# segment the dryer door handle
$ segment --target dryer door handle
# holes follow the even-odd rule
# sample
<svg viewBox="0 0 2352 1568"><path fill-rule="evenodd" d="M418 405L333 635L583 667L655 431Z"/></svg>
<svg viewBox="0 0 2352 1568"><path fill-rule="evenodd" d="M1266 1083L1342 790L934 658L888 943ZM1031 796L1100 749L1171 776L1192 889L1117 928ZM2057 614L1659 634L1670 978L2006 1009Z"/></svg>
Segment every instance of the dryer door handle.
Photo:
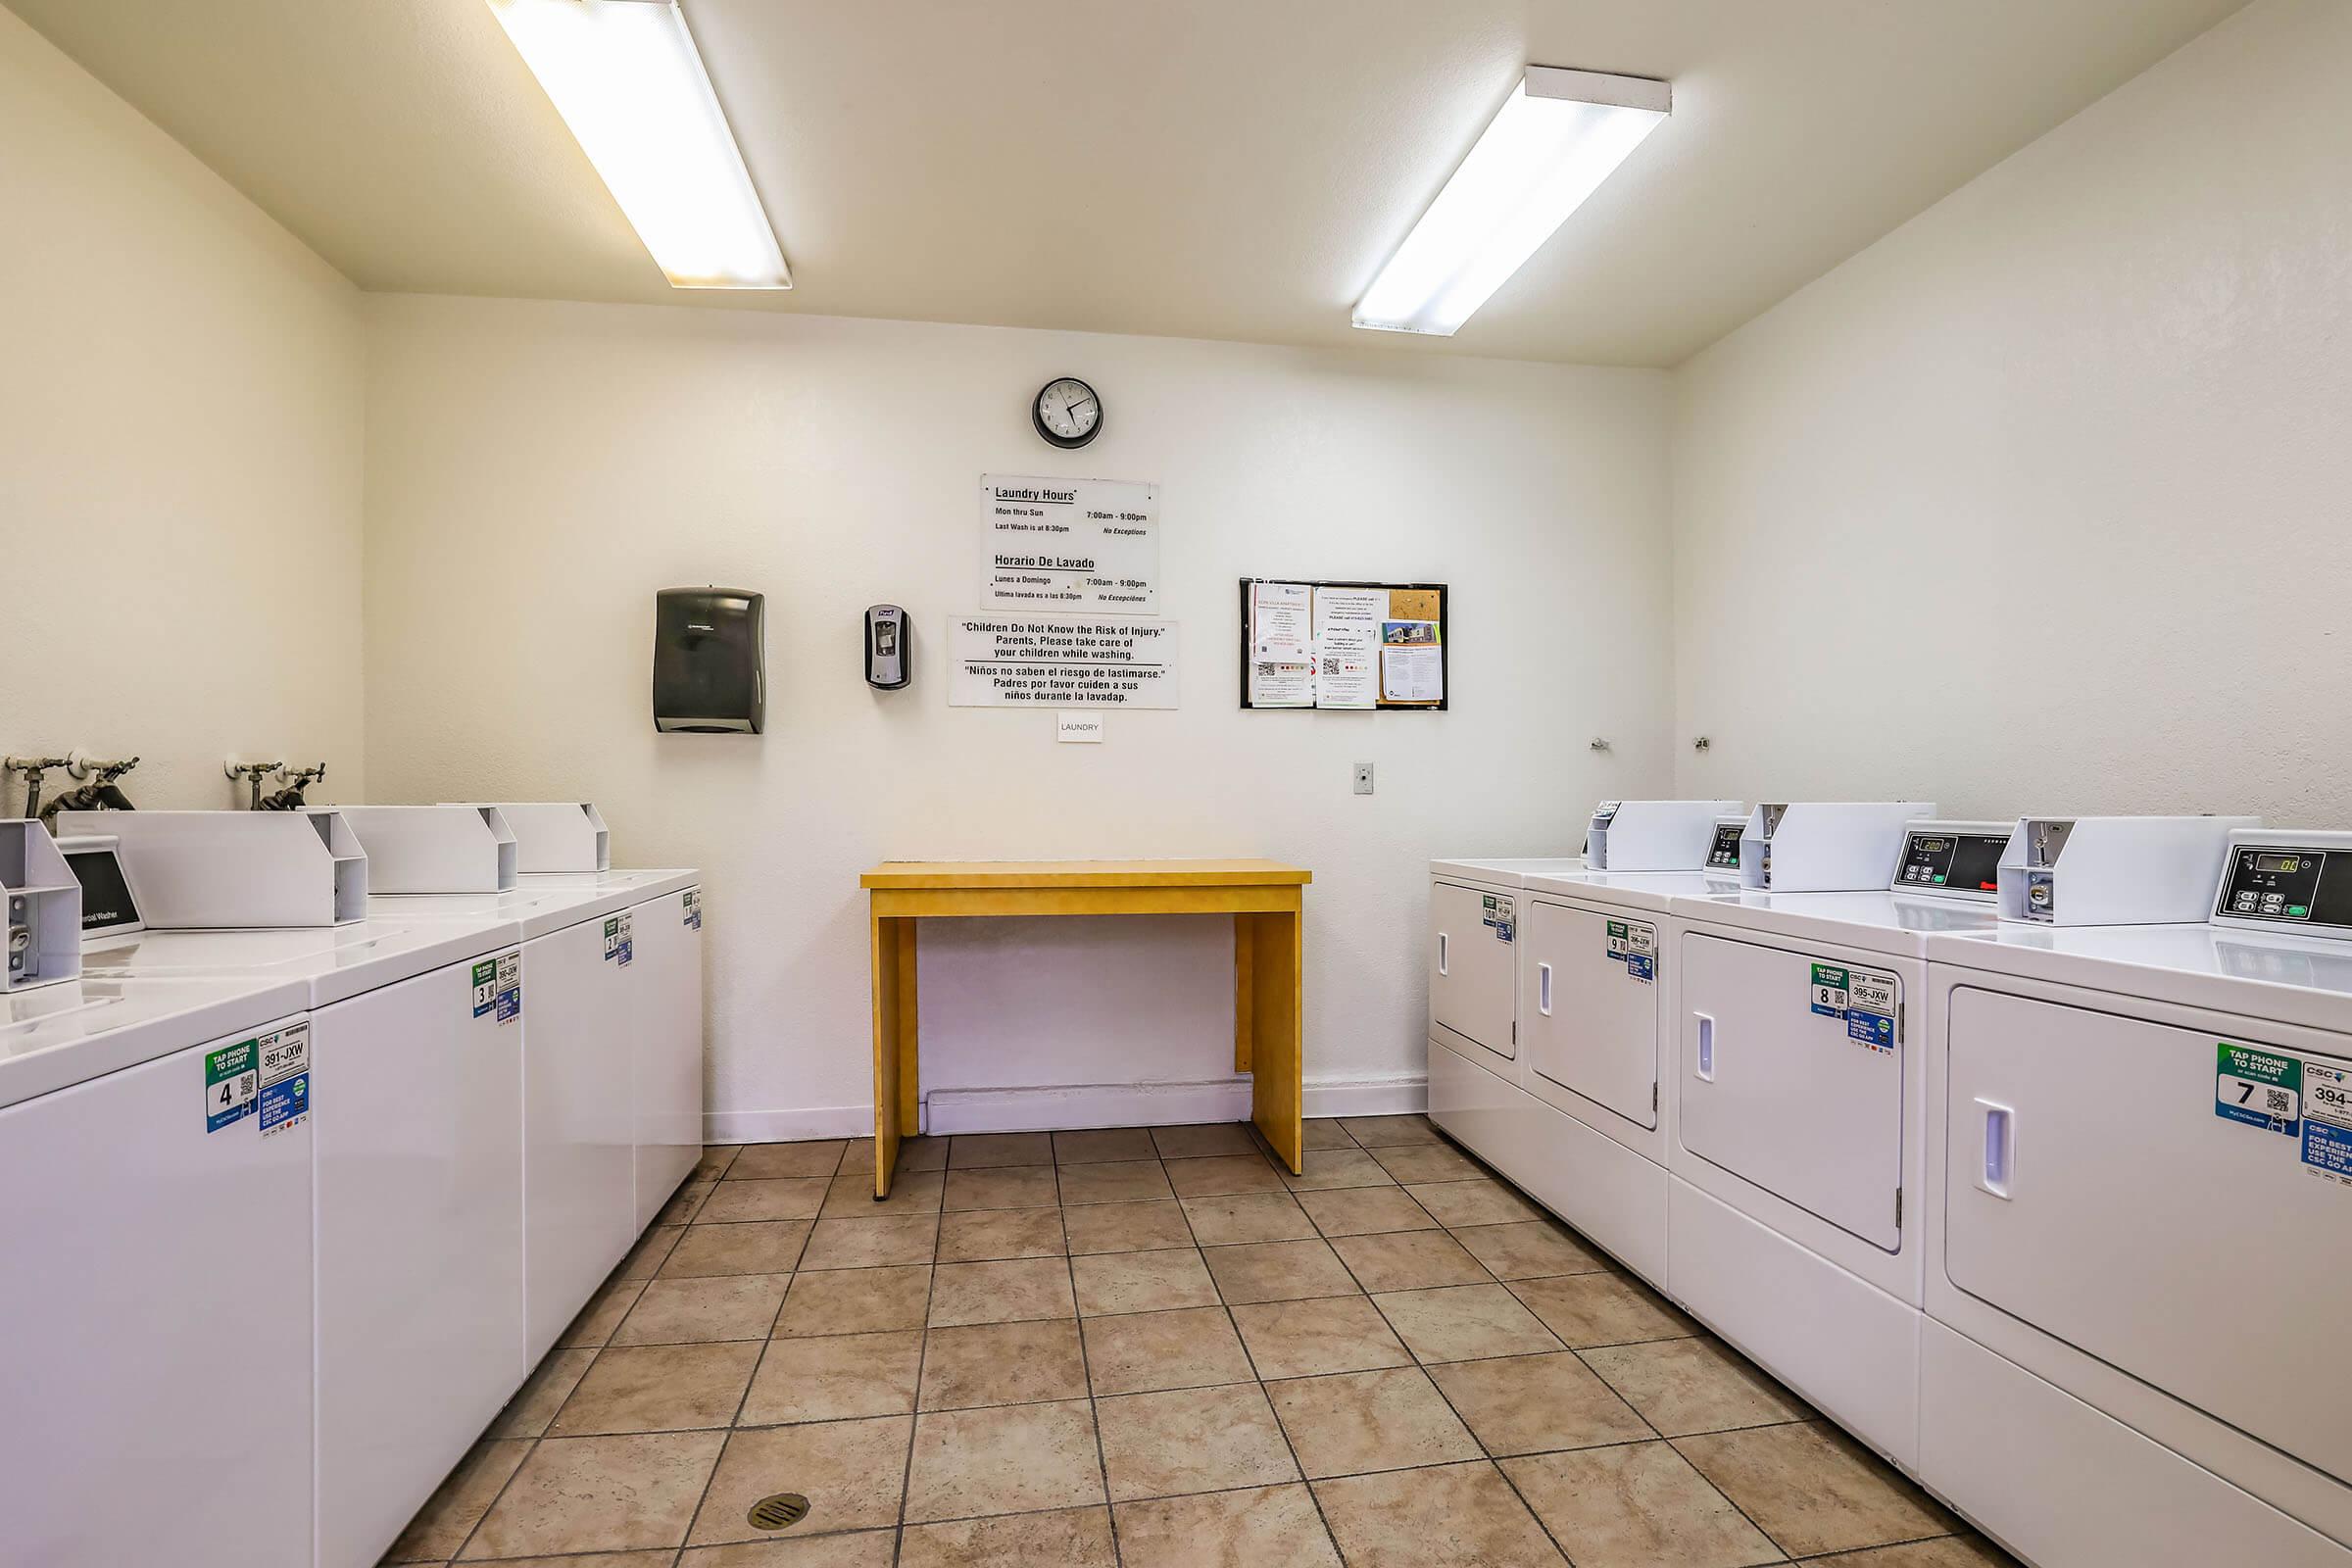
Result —
<svg viewBox="0 0 2352 1568"><path fill-rule="evenodd" d="M1438 951L1437 959L1438 971L1441 976L1448 975L1449 937L1447 933L1441 930L1438 934Z"/></svg>
<svg viewBox="0 0 2352 1568"><path fill-rule="evenodd" d="M1697 1026L1696 1049L1696 1074L1702 1081L1715 1082L1716 1050L1715 1043L1716 1020L1713 1016L1694 1012L1693 1017Z"/></svg>
<svg viewBox="0 0 2352 1568"><path fill-rule="evenodd" d="M1991 1196L2006 1200L2011 1200L2015 1158L2015 1109L1981 1098L1975 1102L1981 1118L1981 1144L1982 1157L1976 1185Z"/></svg>
<svg viewBox="0 0 2352 1568"><path fill-rule="evenodd" d="M1547 1018L1552 1013L1552 965L1546 962L1539 962L1539 1012Z"/></svg>

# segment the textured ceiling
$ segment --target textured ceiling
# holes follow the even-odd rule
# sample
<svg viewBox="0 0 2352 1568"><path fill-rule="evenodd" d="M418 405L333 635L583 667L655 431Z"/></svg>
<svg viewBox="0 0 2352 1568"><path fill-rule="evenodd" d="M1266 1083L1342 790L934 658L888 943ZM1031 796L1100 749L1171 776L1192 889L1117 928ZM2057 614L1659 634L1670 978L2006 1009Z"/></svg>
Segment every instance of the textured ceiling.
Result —
<svg viewBox="0 0 2352 1568"><path fill-rule="evenodd" d="M1296 0L1087 5L1020 0L686 0L687 13L786 251L797 287L785 295L672 294L479 0L8 0L4 2L368 289L685 304L1631 365L1675 365L2238 8L2240 0ZM1454 340L1378 338L1348 328L1348 308L1530 61L1672 78L1676 114Z"/></svg>

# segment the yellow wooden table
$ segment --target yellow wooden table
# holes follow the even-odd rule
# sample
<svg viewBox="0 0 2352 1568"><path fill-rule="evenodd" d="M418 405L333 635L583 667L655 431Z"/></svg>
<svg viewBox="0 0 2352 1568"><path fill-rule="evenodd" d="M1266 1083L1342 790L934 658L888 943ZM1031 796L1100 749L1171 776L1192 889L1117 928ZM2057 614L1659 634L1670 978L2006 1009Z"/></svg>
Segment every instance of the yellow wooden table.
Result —
<svg viewBox="0 0 2352 1568"><path fill-rule="evenodd" d="M1232 915L1236 942L1235 1068L1252 1074L1253 1121L1295 1174L1301 1170L1302 1061L1300 986L1302 890L1312 873L1302 868L1257 859L884 862L860 877L869 894L876 1131L876 1198L888 1197L901 1139L918 1132L918 1015L914 927L918 918L1194 913Z"/></svg>

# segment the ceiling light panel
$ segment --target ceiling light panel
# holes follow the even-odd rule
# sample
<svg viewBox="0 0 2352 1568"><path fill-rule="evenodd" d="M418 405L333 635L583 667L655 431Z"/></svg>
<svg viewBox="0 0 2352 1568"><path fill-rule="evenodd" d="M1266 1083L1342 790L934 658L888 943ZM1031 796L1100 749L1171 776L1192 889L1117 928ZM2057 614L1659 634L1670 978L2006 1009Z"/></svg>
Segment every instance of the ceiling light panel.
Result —
<svg viewBox="0 0 2352 1568"><path fill-rule="evenodd" d="M1671 87L1660 80L1545 67L1532 67L1354 308L1354 326L1451 336L1669 115Z"/></svg>
<svg viewBox="0 0 2352 1568"><path fill-rule="evenodd" d="M792 286L786 264L678 5L672 0L488 0L490 7L665 275L676 287L776 289Z"/></svg>

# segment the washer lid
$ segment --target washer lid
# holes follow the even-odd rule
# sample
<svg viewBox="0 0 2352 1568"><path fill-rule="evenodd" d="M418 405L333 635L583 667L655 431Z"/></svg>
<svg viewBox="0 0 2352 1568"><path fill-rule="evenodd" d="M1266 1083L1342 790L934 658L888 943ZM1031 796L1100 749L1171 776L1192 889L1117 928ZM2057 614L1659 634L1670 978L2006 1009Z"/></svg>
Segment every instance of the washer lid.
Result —
<svg viewBox="0 0 2352 1568"><path fill-rule="evenodd" d="M1433 875L1502 887L1523 887L1533 876L1567 873L1584 869L1586 864L1581 857L1556 857L1552 858L1438 859L1430 860L1430 870Z"/></svg>
<svg viewBox="0 0 2352 1568"><path fill-rule="evenodd" d="M522 934L517 921L474 917L461 920L392 920L373 918L343 927L288 930L147 931L84 951L84 973L119 978L235 976L295 980L308 987L304 1005L321 1007L519 943Z"/></svg>
<svg viewBox="0 0 2352 1568"><path fill-rule="evenodd" d="M1668 913L1676 898L1700 898L1722 889L1725 883L1697 870L1658 872L1616 872L1590 870L1532 876L1526 880L1529 890L1540 895L1558 895L1587 903L1640 909L1655 913Z"/></svg>
<svg viewBox="0 0 2352 1568"><path fill-rule="evenodd" d="M0 1106L11 1105L191 1047L249 1030L306 1010L308 988L297 981L223 977L140 980L86 976L0 999Z"/></svg>
<svg viewBox="0 0 2352 1568"><path fill-rule="evenodd" d="M1992 906L1962 901L1898 895L1886 892L1782 893L1742 890L1675 900L1673 912L1684 919L1815 941L1835 942L1870 951L1913 956L1928 956L1930 939L1937 935L1994 931L2000 923Z"/></svg>
<svg viewBox="0 0 2352 1568"><path fill-rule="evenodd" d="M583 886L564 888L538 886L539 878L531 877L514 891L496 894L459 895L384 895L369 898L368 919L397 923L502 921L518 924L522 940L530 940L618 912L641 898L627 888Z"/></svg>
<svg viewBox="0 0 2352 1568"><path fill-rule="evenodd" d="M681 891L700 882L699 872L692 869L632 869L575 873L532 873L518 877L517 890L618 891L627 894L632 904Z"/></svg>
<svg viewBox="0 0 2352 1568"><path fill-rule="evenodd" d="M2335 1031L2352 1031L2352 945L2341 941L2187 924L2127 926L2038 927L2005 921L1990 932L1941 934L1929 939L1928 957L1934 963L2115 993Z"/></svg>

